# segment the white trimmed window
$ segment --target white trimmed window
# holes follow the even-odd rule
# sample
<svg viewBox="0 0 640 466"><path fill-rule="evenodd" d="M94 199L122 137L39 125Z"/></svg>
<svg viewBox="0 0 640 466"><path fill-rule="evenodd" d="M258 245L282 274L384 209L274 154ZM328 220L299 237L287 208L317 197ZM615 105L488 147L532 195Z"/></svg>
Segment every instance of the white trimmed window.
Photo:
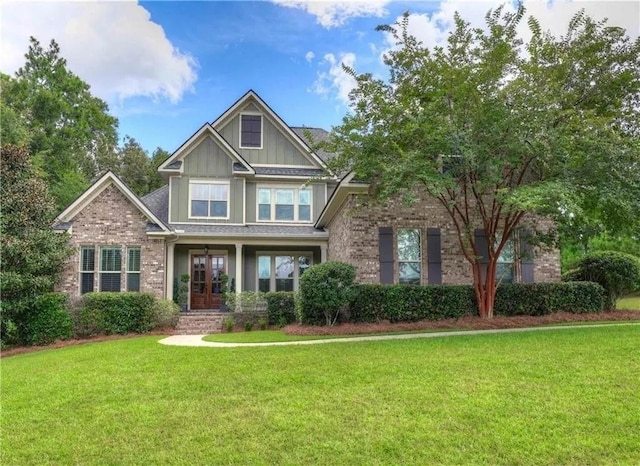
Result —
<svg viewBox="0 0 640 466"><path fill-rule="evenodd" d="M399 229L397 233L398 263L398 282L401 284L420 285L421 281L421 268L422 264L421 243L420 229Z"/></svg>
<svg viewBox="0 0 640 466"><path fill-rule="evenodd" d="M82 246L80 252L80 293L85 294L94 291L95 259L95 246Z"/></svg>
<svg viewBox="0 0 640 466"><path fill-rule="evenodd" d="M137 246L133 247L128 247L127 250L128 257L127 264L127 291L134 292L140 291L140 281L141 259L141 248Z"/></svg>
<svg viewBox="0 0 640 466"><path fill-rule="evenodd" d="M190 193L189 218L209 218L228 219L229 207L229 183L217 183L192 181L190 184Z"/></svg>
<svg viewBox="0 0 640 466"><path fill-rule="evenodd" d="M515 248L513 239L511 237L505 244L496 262L496 278L499 283L513 283L515 280ZM496 239L496 248L501 240L502 239Z"/></svg>
<svg viewBox="0 0 640 466"><path fill-rule="evenodd" d="M241 114L240 119L240 148L257 149L262 149L262 115L256 114Z"/></svg>
<svg viewBox="0 0 640 466"><path fill-rule="evenodd" d="M283 253L268 254L264 253L259 253L257 258L258 268L258 283L257 290L262 292L277 291L294 291L298 289L299 278L312 264L312 253L303 253L291 255L287 255Z"/></svg>
<svg viewBox="0 0 640 466"><path fill-rule="evenodd" d="M311 222L311 199L312 201L311 189L303 188L273 187L264 187L258 187L258 195L257 218L258 222Z"/></svg>
<svg viewBox="0 0 640 466"><path fill-rule="evenodd" d="M113 292L117 292L121 291L122 254L122 249L119 247L100 247L100 270L99 268L100 283L99 291L105 292L109 291Z"/></svg>

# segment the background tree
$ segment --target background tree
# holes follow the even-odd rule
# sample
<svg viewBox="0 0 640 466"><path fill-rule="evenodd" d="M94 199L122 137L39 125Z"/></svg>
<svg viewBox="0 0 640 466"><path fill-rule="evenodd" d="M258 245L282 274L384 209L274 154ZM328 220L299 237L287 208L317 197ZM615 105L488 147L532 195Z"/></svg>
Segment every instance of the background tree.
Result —
<svg viewBox="0 0 640 466"><path fill-rule="evenodd" d="M46 183L39 177L34 168L26 148L3 144L0 154L0 244L2 255L2 267L0 271L1 314L3 342L22 343L30 311L38 295L52 290L71 251L67 246L68 235L54 232L51 227L56 211L54 202L47 189Z"/></svg>
<svg viewBox="0 0 640 466"><path fill-rule="evenodd" d="M385 55L390 77L388 82L345 68L358 82L350 95L352 111L334 131L325 148L339 155L329 164L334 171L353 170L358 178L369 180L371 197L381 202L398 195L409 203L423 191L439 201L454 225L463 255L472 267L474 286L481 317L492 317L497 281L497 260L514 231L525 225L540 239L550 239L529 214L543 215L561 221L572 213L599 212L603 225L630 226L630 219L637 219L640 195L639 145L640 67L640 41L631 42L624 30L591 20L581 12L572 19L565 37L557 38L543 32L535 19L528 20L532 38L526 45L518 38L517 27L525 13L521 5L516 13L505 13L501 7L486 14L486 29L474 29L458 15L446 46L429 49L408 33L408 13L398 24L378 27L395 38L397 47ZM483 251L473 231L481 227L487 236L488 251ZM479 258L488 254L486 266Z"/></svg>
<svg viewBox="0 0 640 466"><path fill-rule="evenodd" d="M119 157L120 165L118 173L121 178L137 195L141 196L149 192L149 187L150 161L146 152L135 139L125 136L122 146L119 151Z"/></svg>
<svg viewBox="0 0 640 466"><path fill-rule="evenodd" d="M3 80L2 104L12 109L19 118L29 134L28 143L29 151L34 157L37 166L41 167L59 209L65 207L67 203L81 193L89 181L102 169L111 167L101 167L100 154L109 153L110 148L115 148L117 144L117 119L110 115L106 103L91 94L89 85L69 70L65 59L61 56L58 44L53 40L45 50L36 39L31 37L25 65L18 70L15 79Z"/></svg>
<svg viewBox="0 0 640 466"><path fill-rule="evenodd" d="M149 169L150 169L149 178L149 192L152 192L166 184L165 180L161 177L157 170L161 163L165 161L170 155L167 151L159 147L157 147L153 153L151 159Z"/></svg>

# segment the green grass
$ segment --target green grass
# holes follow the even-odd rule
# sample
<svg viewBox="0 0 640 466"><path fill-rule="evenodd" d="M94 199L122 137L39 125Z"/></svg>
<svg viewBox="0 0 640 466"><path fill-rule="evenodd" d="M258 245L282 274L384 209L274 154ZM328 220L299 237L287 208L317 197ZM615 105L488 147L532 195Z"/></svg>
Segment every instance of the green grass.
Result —
<svg viewBox="0 0 640 466"><path fill-rule="evenodd" d="M158 336L89 344L14 356L2 360L2 464L435 464L555 465L560 464L640 464L640 422L640 329L639 325L542 331L527 333L266 348L189 348L158 345Z"/></svg>
<svg viewBox="0 0 640 466"><path fill-rule="evenodd" d="M622 299L618 300L617 305L617 309L621 309L640 310L640 296L629 296Z"/></svg>
<svg viewBox="0 0 640 466"><path fill-rule="evenodd" d="M244 332L222 333L208 335L203 338L204 341L218 342L241 343L272 342L294 341L307 340L313 340L335 338L333 335L317 335L309 336L289 335L279 330L257 330L259 331Z"/></svg>

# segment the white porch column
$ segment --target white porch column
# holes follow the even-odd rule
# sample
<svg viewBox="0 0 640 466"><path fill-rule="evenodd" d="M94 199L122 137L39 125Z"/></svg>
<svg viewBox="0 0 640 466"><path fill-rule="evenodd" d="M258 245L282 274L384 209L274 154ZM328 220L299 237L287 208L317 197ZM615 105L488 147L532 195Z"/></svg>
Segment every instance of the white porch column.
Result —
<svg viewBox="0 0 640 466"><path fill-rule="evenodd" d="M321 263L327 262L327 253L328 247L327 243L324 243L320 245L321 253Z"/></svg>
<svg viewBox="0 0 640 466"><path fill-rule="evenodd" d="M166 256L165 279L165 294L167 300L173 300L173 290L174 268L174 253L175 243L167 243L166 252L167 256Z"/></svg>
<svg viewBox="0 0 640 466"><path fill-rule="evenodd" d="M235 261L236 275L235 280L236 286L236 292L237 294L241 293L242 289L243 263L242 257L242 253L243 243L235 243L236 252L236 256L235 254L236 262Z"/></svg>

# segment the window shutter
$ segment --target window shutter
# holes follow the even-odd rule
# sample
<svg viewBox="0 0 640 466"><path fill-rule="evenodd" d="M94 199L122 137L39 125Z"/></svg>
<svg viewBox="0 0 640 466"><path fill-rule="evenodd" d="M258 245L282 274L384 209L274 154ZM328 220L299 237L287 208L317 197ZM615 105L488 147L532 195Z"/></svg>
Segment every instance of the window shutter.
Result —
<svg viewBox="0 0 640 466"><path fill-rule="evenodd" d="M521 267L521 281L524 283L534 283L534 252L532 246L527 241L528 231L522 230L520 233L520 245Z"/></svg>
<svg viewBox="0 0 640 466"><path fill-rule="evenodd" d="M379 242L380 272L380 284L392 284L394 281L393 267L394 263L393 252L393 229L390 227L379 227Z"/></svg>
<svg viewBox="0 0 640 466"><path fill-rule="evenodd" d="M487 265L489 261L488 246L488 240L484 229L476 229L474 233L476 246L478 253L480 256L479 262L481 266L481 276L483 280L486 276Z"/></svg>
<svg viewBox="0 0 640 466"><path fill-rule="evenodd" d="M440 228L427 228L427 250L428 272L428 280L429 284L442 284L441 257L441 245Z"/></svg>

